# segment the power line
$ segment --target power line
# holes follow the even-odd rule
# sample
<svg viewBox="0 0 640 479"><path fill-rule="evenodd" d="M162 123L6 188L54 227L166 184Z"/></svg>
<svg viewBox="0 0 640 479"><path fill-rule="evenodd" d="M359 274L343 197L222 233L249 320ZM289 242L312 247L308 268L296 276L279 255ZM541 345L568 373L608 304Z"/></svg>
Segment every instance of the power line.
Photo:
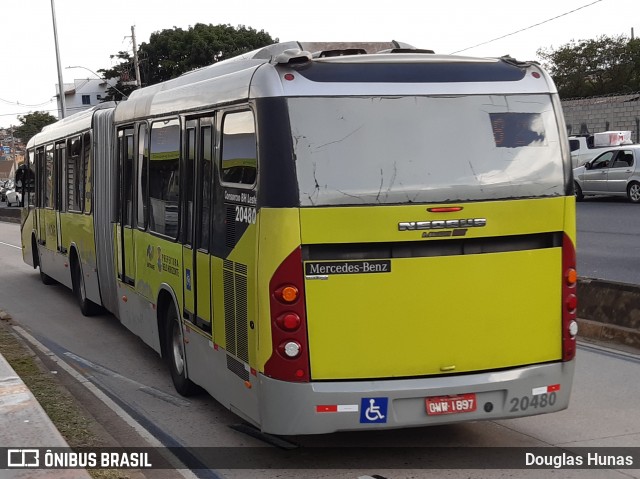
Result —
<svg viewBox="0 0 640 479"><path fill-rule="evenodd" d="M516 34L541 25L570 14L593 5L602 1L603 0L597 0L593 2L582 6L570 11L548 19L530 26L521 29L487 41L466 48L450 53L454 54L462 52L478 47Z"/></svg>
<svg viewBox="0 0 640 479"><path fill-rule="evenodd" d="M26 107L36 107L40 106L45 105L55 100L51 99L50 99L44 102L37 104L28 104L22 103L18 101L11 101L0 98L0 101L10 105L14 105Z"/></svg>

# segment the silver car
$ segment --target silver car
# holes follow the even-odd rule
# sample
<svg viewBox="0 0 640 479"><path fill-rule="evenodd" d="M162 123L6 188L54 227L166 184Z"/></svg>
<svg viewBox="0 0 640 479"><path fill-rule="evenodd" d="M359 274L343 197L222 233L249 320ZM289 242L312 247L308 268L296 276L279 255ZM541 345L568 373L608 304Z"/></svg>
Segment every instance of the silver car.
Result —
<svg viewBox="0 0 640 479"><path fill-rule="evenodd" d="M588 195L600 195L627 196L632 203L640 203L640 168L637 164L640 160L640 145L625 145L627 146L612 147L605 150L593 159L578 167L573 170L575 185L576 200L581 200Z"/></svg>

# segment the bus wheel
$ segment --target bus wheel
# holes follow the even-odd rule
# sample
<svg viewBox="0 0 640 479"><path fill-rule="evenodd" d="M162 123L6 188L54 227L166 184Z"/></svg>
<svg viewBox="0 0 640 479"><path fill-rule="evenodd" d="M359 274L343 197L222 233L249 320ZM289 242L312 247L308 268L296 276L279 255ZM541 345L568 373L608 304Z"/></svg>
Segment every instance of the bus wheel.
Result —
<svg viewBox="0 0 640 479"><path fill-rule="evenodd" d="M179 318L174 305L170 305L167 310L165 326L166 338L166 350L168 353L168 362L174 386L178 393L184 396L191 396L199 392L201 389L186 376L186 368L184 344L181 332L181 327Z"/></svg>
<svg viewBox="0 0 640 479"><path fill-rule="evenodd" d="M84 316L92 316L101 312L101 307L97 304L87 298L85 284L78 259L76 258L72 263L72 283L73 291L77 299L81 311Z"/></svg>

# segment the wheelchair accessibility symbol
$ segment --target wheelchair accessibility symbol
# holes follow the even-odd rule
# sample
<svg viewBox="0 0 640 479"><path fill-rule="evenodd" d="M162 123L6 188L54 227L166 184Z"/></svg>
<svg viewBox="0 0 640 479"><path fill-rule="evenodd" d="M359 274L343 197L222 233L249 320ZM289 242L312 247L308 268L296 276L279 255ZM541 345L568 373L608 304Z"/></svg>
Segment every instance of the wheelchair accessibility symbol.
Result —
<svg viewBox="0 0 640 479"><path fill-rule="evenodd" d="M361 410L360 423L386 423L387 421L388 398L384 397L378 398L362 398L360 412Z"/></svg>

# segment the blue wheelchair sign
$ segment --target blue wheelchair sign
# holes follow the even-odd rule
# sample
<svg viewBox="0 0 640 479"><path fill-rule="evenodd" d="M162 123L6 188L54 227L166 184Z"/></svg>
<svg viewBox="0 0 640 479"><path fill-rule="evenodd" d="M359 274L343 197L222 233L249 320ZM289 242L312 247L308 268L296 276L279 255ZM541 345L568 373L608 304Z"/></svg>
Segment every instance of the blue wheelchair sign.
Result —
<svg viewBox="0 0 640 479"><path fill-rule="evenodd" d="M388 397L379 397L377 398L361 398L360 417L360 423L386 423L387 421Z"/></svg>

